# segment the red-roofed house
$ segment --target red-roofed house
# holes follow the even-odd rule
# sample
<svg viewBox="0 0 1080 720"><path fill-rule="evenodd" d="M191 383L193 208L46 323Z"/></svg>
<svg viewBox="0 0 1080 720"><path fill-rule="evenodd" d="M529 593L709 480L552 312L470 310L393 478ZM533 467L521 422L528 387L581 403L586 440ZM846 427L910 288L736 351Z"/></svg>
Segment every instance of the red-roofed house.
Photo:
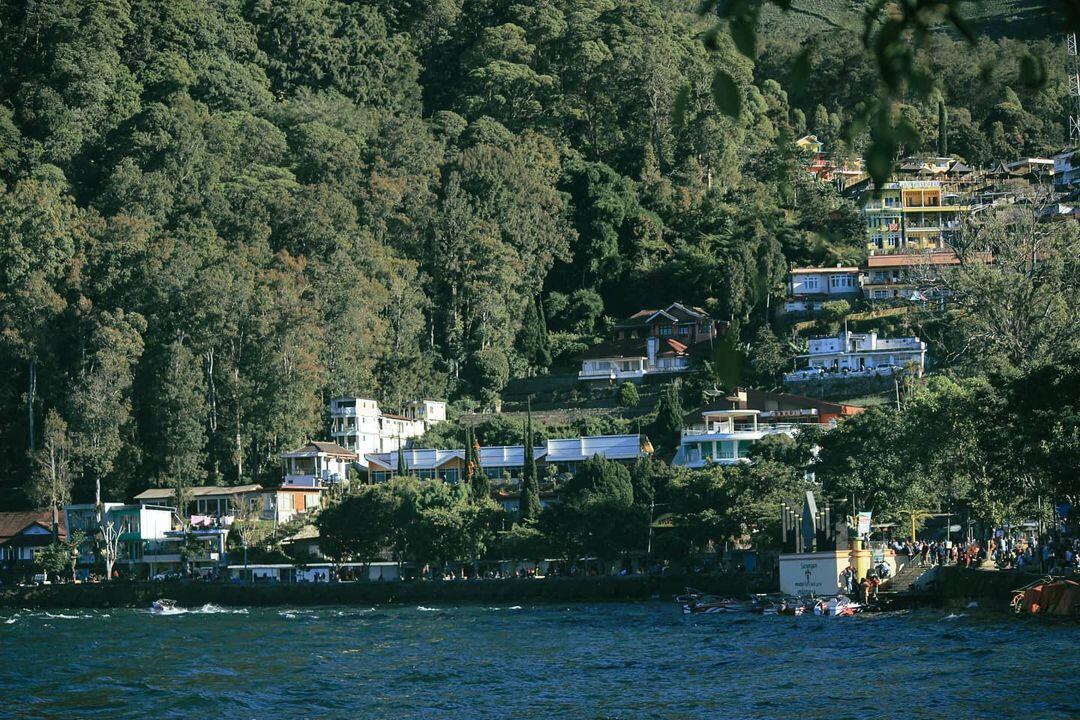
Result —
<svg viewBox="0 0 1080 720"><path fill-rule="evenodd" d="M685 372L692 368L692 347L717 337L717 324L703 309L673 303L661 310L642 310L616 323L614 327L614 340L597 344L577 357L582 365L577 377L581 380L614 380L640 379L646 375Z"/></svg>
<svg viewBox="0 0 1080 720"><path fill-rule="evenodd" d="M578 376L580 380L616 380L639 379L647 375L685 372L691 369L692 361L688 346L671 338L663 339L653 336L640 340L630 340L602 343L591 348L579 356L581 367Z"/></svg>
<svg viewBox="0 0 1080 720"><path fill-rule="evenodd" d="M650 337L657 337L663 339L671 338L686 345L712 340L717 334L716 322L702 308L685 306L679 303L674 303L661 310L641 310L615 324L615 340L620 341L640 340Z"/></svg>
<svg viewBox="0 0 1080 720"><path fill-rule="evenodd" d="M53 516L51 510L17 512L0 512L0 570L6 575L16 574L32 566L37 552L53 542L52 527ZM58 516L58 530L60 539L66 539L67 533L64 514Z"/></svg>

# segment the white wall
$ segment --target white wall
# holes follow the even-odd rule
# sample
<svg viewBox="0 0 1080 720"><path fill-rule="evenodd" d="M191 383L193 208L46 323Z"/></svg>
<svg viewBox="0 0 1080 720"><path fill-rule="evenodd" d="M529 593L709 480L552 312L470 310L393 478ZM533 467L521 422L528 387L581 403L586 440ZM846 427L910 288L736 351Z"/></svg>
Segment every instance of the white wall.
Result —
<svg viewBox="0 0 1080 720"><path fill-rule="evenodd" d="M850 563L848 551L830 551L826 552L789 554L780 556L780 587L782 593L798 596L821 595L836 595L840 590L839 578L841 573Z"/></svg>

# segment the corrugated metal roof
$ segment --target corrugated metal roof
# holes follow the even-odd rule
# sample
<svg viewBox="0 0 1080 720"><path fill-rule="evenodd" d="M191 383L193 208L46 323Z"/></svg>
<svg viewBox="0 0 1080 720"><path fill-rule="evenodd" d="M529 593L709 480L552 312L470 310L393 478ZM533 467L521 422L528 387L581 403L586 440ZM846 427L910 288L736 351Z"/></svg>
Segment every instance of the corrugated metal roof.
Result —
<svg viewBox="0 0 1080 720"><path fill-rule="evenodd" d="M580 461L597 455L614 460L630 460L651 452L641 435L634 434L552 439L534 448L535 459L554 463ZM464 460L464 450L415 449L402 451L408 470L435 470L454 458ZM524 465L524 446L489 446L480 448L480 466L486 468L519 467ZM370 453L365 456L371 465L386 470L397 471L398 451L379 453Z"/></svg>
<svg viewBox="0 0 1080 720"><path fill-rule="evenodd" d="M237 494L262 491L262 487L256 483L237 486L205 486L189 488L187 491L192 498L211 496L231 496ZM165 499L173 497L175 492L174 488L151 488L133 497L137 500L154 500Z"/></svg>
<svg viewBox="0 0 1080 720"><path fill-rule="evenodd" d="M624 460L637 458L643 454L641 435L623 435L596 436L548 440L546 458L549 463L580 461L597 455L614 460Z"/></svg>

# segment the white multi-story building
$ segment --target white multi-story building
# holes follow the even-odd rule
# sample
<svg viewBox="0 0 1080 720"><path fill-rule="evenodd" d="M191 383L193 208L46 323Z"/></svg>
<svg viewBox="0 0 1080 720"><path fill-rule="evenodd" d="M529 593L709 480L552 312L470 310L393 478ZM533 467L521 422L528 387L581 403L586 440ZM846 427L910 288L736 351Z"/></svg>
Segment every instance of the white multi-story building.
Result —
<svg viewBox="0 0 1080 720"><path fill-rule="evenodd" d="M816 311L821 309L822 302L843 299L857 299L861 289L860 268L838 265L833 268L794 268L789 272L788 287L788 295L785 305L785 312L791 313Z"/></svg>
<svg viewBox="0 0 1080 720"><path fill-rule="evenodd" d="M808 345L808 353L797 355L797 359L805 363L805 367L785 375L785 382L795 382L822 378L887 376L911 364L915 365L920 377L925 367L926 343L915 337L891 338L879 338L876 332L866 333L855 333L844 330L836 336L810 338Z"/></svg>
<svg viewBox="0 0 1080 720"><path fill-rule="evenodd" d="M685 428L681 431L680 446L672 462L679 466L698 468L712 464L729 465L749 461L750 447L765 436L780 434L792 436L798 431L799 425L792 423L758 423L760 411L748 409L708 409L701 412L702 423Z"/></svg>
<svg viewBox="0 0 1080 720"><path fill-rule="evenodd" d="M337 397L330 402L331 434L337 444L349 451L357 454L359 463L366 466L365 455L369 453L391 452L408 445L408 440L422 435L433 425L446 420L446 402L430 400L413 401L406 406L404 415L395 415L382 412L375 400L355 397Z"/></svg>

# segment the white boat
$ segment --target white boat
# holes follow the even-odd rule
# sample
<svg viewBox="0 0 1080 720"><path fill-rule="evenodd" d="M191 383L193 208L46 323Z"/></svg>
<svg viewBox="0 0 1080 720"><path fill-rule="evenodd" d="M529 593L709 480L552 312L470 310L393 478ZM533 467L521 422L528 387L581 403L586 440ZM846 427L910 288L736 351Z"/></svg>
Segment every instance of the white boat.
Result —
<svg viewBox="0 0 1080 720"><path fill-rule="evenodd" d="M152 602L150 609L151 614L168 615L185 613L185 609L177 607L175 600L162 598Z"/></svg>

